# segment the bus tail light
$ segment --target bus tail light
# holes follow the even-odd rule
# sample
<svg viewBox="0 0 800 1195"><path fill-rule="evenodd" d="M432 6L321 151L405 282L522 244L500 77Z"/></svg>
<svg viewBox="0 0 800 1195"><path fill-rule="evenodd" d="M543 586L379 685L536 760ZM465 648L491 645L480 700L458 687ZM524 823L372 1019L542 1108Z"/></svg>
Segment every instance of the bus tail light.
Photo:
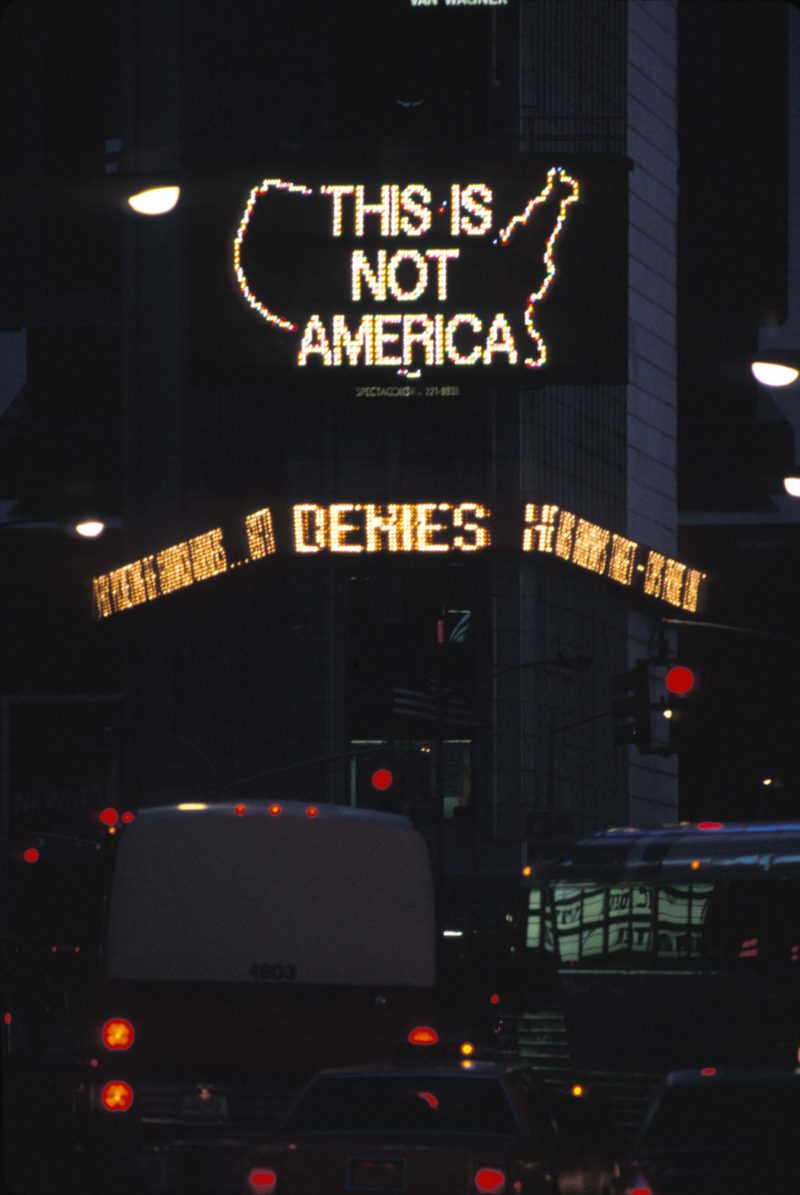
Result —
<svg viewBox="0 0 800 1195"><path fill-rule="evenodd" d="M475 1190L483 1195L503 1195L506 1189L506 1177L503 1171L493 1167L483 1167L476 1172L474 1180Z"/></svg>
<svg viewBox="0 0 800 1195"><path fill-rule="evenodd" d="M277 1189L277 1176L274 1170L267 1168L253 1168L248 1175L248 1183L250 1191L255 1195L272 1195Z"/></svg>
<svg viewBox="0 0 800 1195"><path fill-rule="evenodd" d="M121 1080L111 1080L104 1085L101 1092L101 1104L106 1111L113 1112L127 1112L133 1104L134 1094L129 1084Z"/></svg>
<svg viewBox="0 0 800 1195"><path fill-rule="evenodd" d="M110 1050L129 1050L133 1044L135 1035L133 1025L125 1018L112 1018L105 1023L102 1030L102 1040L105 1047Z"/></svg>
<svg viewBox="0 0 800 1195"><path fill-rule="evenodd" d="M439 1040L439 1036L435 1029L429 1026L416 1026L409 1032L407 1040L411 1044L417 1046L431 1046L437 1044Z"/></svg>

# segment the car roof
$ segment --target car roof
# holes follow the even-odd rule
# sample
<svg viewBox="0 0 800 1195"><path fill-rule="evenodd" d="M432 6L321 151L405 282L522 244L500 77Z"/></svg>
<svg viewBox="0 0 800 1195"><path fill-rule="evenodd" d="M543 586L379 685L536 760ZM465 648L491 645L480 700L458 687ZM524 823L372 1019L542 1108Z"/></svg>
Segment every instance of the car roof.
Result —
<svg viewBox="0 0 800 1195"><path fill-rule="evenodd" d="M353 1065L326 1069L317 1073L310 1082L325 1078L359 1078L400 1077L420 1075L430 1075L461 1077L486 1077L501 1078L509 1074L529 1070L524 1064L477 1059L461 1059L463 1060L433 1061L426 1065L420 1062L393 1062Z"/></svg>
<svg viewBox="0 0 800 1195"><path fill-rule="evenodd" d="M800 1083L800 1069L758 1069L740 1070L708 1067L700 1070L687 1070L671 1072L665 1076L663 1086L670 1089L697 1086L701 1084L724 1085L766 1085L785 1084L794 1085Z"/></svg>

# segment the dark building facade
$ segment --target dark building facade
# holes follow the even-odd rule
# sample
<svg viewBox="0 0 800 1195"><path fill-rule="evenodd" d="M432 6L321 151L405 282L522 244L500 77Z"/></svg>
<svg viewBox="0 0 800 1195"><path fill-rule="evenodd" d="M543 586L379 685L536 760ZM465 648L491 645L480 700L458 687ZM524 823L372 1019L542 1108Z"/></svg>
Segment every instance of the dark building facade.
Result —
<svg viewBox="0 0 800 1195"><path fill-rule="evenodd" d="M40 499L48 468L36 418L74 466L52 501L82 484L120 514L123 527L89 560L80 599L88 645L62 688L115 695L103 742L106 791L133 807L193 796L324 800L405 810L426 832L457 900L546 849L547 836L679 816L679 755L614 744L610 679L639 660L677 651L676 633L660 620L698 617L713 583L704 537L679 532L678 504L694 510L723 428L746 444L757 426L767 467L786 450L786 422L758 418L752 382L728 383L718 362L743 327L755 344L764 311L778 313L785 239L769 198L781 189L780 162L754 156L755 135L731 158L731 115L708 105L732 89L731 56L746 36L785 46L786 6L608 0L514 0L486 5L237 1L233 6L137 0L65 6L30 0L5 11L6 51L37 70L21 87L37 137L13 140L19 227L36 214L30 253L10 240L4 342L17 363L27 350L25 389L10 393L0 428L9 461L15 436L30 435L38 468L8 485L7 500ZM154 183L180 184L180 203L163 217L135 216L124 196ZM700 266L718 233L720 254L744 259L732 280ZM715 218L719 170L741 202L731 226ZM770 92L744 91L765 117L786 107L778 68ZM706 777L691 790L692 814L702 815ZM393 772L392 788L373 788L377 768ZM746 311L743 277L757 301Z"/></svg>

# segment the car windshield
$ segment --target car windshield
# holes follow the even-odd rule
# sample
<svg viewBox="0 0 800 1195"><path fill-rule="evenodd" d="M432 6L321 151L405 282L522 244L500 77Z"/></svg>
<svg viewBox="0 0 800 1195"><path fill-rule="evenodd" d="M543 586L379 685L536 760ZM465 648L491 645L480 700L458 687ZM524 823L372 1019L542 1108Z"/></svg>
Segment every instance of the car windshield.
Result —
<svg viewBox="0 0 800 1195"><path fill-rule="evenodd" d="M409 1076L335 1077L321 1079L314 1083L301 1098L287 1119L285 1127L288 1132L347 1132L480 1133L515 1136L520 1132L514 1113L501 1084L492 1078L466 1078L430 1075Z"/></svg>
<svg viewBox="0 0 800 1195"><path fill-rule="evenodd" d="M800 1123L800 1084L742 1084L696 1086L668 1091L643 1133L642 1147L646 1149L715 1148L749 1149L755 1146L788 1147L792 1142L794 1150L798 1151L797 1128Z"/></svg>

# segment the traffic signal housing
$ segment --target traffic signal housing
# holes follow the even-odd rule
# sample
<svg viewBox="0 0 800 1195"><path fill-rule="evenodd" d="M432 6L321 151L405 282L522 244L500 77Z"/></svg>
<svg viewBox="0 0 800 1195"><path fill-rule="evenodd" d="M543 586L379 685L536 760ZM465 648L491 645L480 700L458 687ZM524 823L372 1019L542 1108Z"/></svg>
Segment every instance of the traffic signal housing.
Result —
<svg viewBox="0 0 800 1195"><path fill-rule="evenodd" d="M613 675L611 679L613 733L615 745L635 745L640 753L667 755L675 751L671 726L668 680L669 665L651 660L638 660L633 668Z"/></svg>

